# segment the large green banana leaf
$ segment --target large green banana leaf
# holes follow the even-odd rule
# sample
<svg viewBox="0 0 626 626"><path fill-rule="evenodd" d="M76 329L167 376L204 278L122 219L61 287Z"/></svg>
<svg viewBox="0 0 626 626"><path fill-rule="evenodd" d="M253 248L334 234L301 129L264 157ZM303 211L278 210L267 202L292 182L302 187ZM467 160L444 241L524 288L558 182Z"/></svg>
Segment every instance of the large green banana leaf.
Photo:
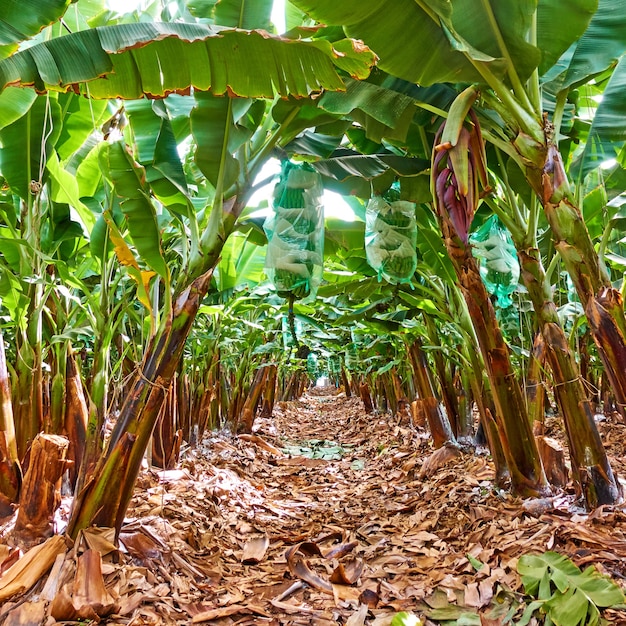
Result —
<svg viewBox="0 0 626 626"><path fill-rule="evenodd" d="M53 98L38 97L27 113L0 131L0 171L13 191L23 199L32 197L31 180L42 184L48 176L44 166L59 136L61 127L60 121L61 111L58 102Z"/></svg>
<svg viewBox="0 0 626 626"><path fill-rule="evenodd" d="M383 136L388 138L393 136L395 129L399 139L405 139L416 108L415 102L413 98L368 82L346 79L346 92L327 92L320 100L319 106L323 109L339 116L348 115L357 109L365 114L364 119L359 121L366 129L367 137L375 141L380 142Z"/></svg>
<svg viewBox="0 0 626 626"><path fill-rule="evenodd" d="M115 192L119 198L120 206L127 219L128 229L139 254L144 261L162 277L167 279L169 275L168 269L161 247L161 238L156 213L149 196L149 191L145 186L145 174L142 167L133 160L132 156L122 142L116 142L106 145L102 152L102 162L113 184Z"/></svg>
<svg viewBox="0 0 626 626"><path fill-rule="evenodd" d="M368 180L378 177L384 172L391 170L397 175L404 176L416 176L425 172L430 166L430 162L422 159L412 158L391 154L382 154L362 155L345 150L337 151L331 158L313 162L312 166L321 174L342 182L352 176L356 176Z"/></svg>
<svg viewBox="0 0 626 626"><path fill-rule="evenodd" d="M244 284L249 284L253 285L261 282L264 274L265 250L249 241L247 236L240 233L235 233L226 240L223 248L216 278L219 290L225 291Z"/></svg>
<svg viewBox="0 0 626 626"><path fill-rule="evenodd" d="M570 171L575 175L583 177L603 161L615 158L626 142L626 99L624 95L626 91L626 54L621 58L612 75L602 95L602 99L595 114L586 144L582 154L573 164Z"/></svg>
<svg viewBox="0 0 626 626"><path fill-rule="evenodd" d="M40 43L0 61L0 89L9 85L34 86L38 91L50 88L78 91L93 98L119 98L162 97L171 93L188 93L190 89L210 90L217 95L269 98L276 94L302 96L325 89L340 90L345 88L338 69L346 71L356 78L366 78L375 59L370 50L351 41L332 43L325 40L291 40L269 36L265 31L245 31L198 24L170 23L138 23L107 26L79 32Z"/></svg>
<svg viewBox="0 0 626 626"><path fill-rule="evenodd" d="M37 96L32 90L26 90L18 88L6 88L0 95L0 129L1 129L11 124L24 115L29 109Z"/></svg>
<svg viewBox="0 0 626 626"><path fill-rule="evenodd" d="M347 35L361 40L379 55L381 68L393 75L423 85L441 82L472 82L481 79L473 65L486 65L496 74L514 69L523 81L538 66L550 65L584 32L595 9L596 0L509 0L398 0L391 2L383 0L291 0L294 4L319 21L328 24L343 24ZM537 4L537 46L530 45L525 39L531 29Z"/></svg>
<svg viewBox="0 0 626 626"><path fill-rule="evenodd" d="M568 48L583 35L598 8L598 0L578 0L574 2L559 0L539 0L537 10L537 46L543 52L538 74L542 75L551 68Z"/></svg>
<svg viewBox="0 0 626 626"><path fill-rule="evenodd" d="M209 94L199 93L196 97L196 104L191 115L191 130L197 144L195 159L199 168L215 188L226 189L235 183L239 174L240 164L229 149L229 133L233 125L232 99L217 98Z"/></svg>
<svg viewBox="0 0 626 626"><path fill-rule="evenodd" d="M186 180L168 112L163 100L151 101L143 99L127 102L124 109L130 120L139 163L146 168L146 180L155 196L174 214L189 217L194 210L191 202Z"/></svg>
<svg viewBox="0 0 626 626"><path fill-rule="evenodd" d="M222 0L215 6L215 22L220 25L246 29L264 29L269 31L271 27L271 16L273 5L273 0Z"/></svg>
<svg viewBox="0 0 626 626"><path fill-rule="evenodd" d="M46 26L58 20L65 12L71 0L1 0L0 5L0 58L9 54L17 48L17 44L35 35Z"/></svg>
<svg viewBox="0 0 626 626"><path fill-rule="evenodd" d="M601 73L614 63L626 50L626 3L622 0L600 0L597 10L584 34L571 45L554 66L544 80L551 81L550 90L554 92L574 87L588 82L589 78Z"/></svg>

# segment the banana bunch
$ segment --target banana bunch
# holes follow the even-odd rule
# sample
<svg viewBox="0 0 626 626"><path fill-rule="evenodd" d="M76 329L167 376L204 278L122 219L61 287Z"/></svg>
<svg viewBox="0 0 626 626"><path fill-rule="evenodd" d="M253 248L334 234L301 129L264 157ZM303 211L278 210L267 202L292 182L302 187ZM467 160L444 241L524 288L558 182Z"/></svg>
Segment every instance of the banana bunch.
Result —
<svg viewBox="0 0 626 626"><path fill-rule="evenodd" d="M267 249L266 265L279 297L300 299L308 297L317 286L323 262L323 216L320 203L322 189L319 175L307 166L298 166L288 163L283 169L281 179L275 188L274 195L275 216L272 225L272 230Z"/></svg>
<svg viewBox="0 0 626 626"><path fill-rule="evenodd" d="M417 262L416 251L416 240L417 234L415 216L415 205L410 202L398 200L389 201L389 194L385 198L373 197L368 204L366 215L366 222L365 245L368 263L381 276L392 283L405 282L411 279L415 271Z"/></svg>

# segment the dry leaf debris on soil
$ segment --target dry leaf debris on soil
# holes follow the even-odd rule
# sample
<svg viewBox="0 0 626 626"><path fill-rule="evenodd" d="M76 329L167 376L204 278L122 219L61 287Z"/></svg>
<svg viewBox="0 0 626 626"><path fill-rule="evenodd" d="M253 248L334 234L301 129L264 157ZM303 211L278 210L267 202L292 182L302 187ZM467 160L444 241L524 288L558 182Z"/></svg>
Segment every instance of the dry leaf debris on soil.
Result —
<svg viewBox="0 0 626 626"><path fill-rule="evenodd" d="M58 535L39 547L40 553L23 555L11 546L10 527L5 524L4 543L0 545L0 625L94 622L131 625L184 624L307 624L388 625L397 611L413 611L425 617L438 615L452 619L461 612L491 612L483 623L501 624L496 607L508 607L523 591L515 566L521 554L554 550L569 556L579 566L593 563L622 584L626 573L626 512L622 507L602 508L588 515L572 507L571 489L556 498L523 502L494 487L492 463L486 453L433 452L428 434L389 414L365 415L360 401L329 389L313 389L299 401L278 404L272 418L258 418L253 436L211 432L197 448L185 451L179 470L143 470L117 548L110 529L89 529L70 548ZM624 426L608 419L599 424L615 470L623 476ZM607 610L606 615L614 623L626 623L624 612ZM560 437L558 422L554 420L550 434Z"/></svg>

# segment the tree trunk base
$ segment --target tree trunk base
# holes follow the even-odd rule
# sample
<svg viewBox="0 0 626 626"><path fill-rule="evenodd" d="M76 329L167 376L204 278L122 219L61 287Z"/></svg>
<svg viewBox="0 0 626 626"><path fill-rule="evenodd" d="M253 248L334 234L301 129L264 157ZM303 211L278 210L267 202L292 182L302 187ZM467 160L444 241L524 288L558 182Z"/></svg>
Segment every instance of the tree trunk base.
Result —
<svg viewBox="0 0 626 626"><path fill-rule="evenodd" d="M29 467L24 477L22 496L15 526L15 535L25 542L33 541L53 535L53 520L54 514L60 503L61 497L60 493L61 479L67 465L66 458L69 442L67 438L55 435L41 433L35 437L31 447Z"/></svg>
<svg viewBox="0 0 626 626"><path fill-rule="evenodd" d="M565 456L565 452L560 444L552 438L544 436L537 436L536 438L540 456L542 461L548 482L555 487L565 487L569 479L569 471L566 465Z"/></svg>
<svg viewBox="0 0 626 626"><path fill-rule="evenodd" d="M359 388L360 397L363 403L365 412L369 414L373 413L374 409L370 391L369 387L366 383L362 383Z"/></svg>

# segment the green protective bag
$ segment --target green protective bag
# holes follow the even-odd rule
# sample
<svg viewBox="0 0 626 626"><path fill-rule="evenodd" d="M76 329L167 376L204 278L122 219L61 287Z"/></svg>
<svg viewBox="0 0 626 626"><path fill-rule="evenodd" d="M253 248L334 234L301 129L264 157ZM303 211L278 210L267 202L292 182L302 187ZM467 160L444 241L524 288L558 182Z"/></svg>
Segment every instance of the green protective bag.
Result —
<svg viewBox="0 0 626 626"><path fill-rule="evenodd" d="M508 231L501 223L497 216L493 215L476 231L470 237L470 242L473 246L474 256L479 260L481 277L489 293L495 296L497 306L502 309L513 306L512 294L517 290L520 274L520 268L515 247Z"/></svg>
<svg viewBox="0 0 626 626"><path fill-rule="evenodd" d="M279 181L275 186L273 203L274 215L267 218L264 227L268 240L265 264L266 272L278 295L288 299L292 294L295 299L314 299L323 274L324 224L324 215L322 201L323 187L320 175L309 164L296 164L284 161Z"/></svg>
<svg viewBox="0 0 626 626"><path fill-rule="evenodd" d="M319 368L318 358L315 353L311 352L307 357L306 362L306 367L308 375L311 380L316 381L320 376L321 372Z"/></svg>
<svg viewBox="0 0 626 626"><path fill-rule="evenodd" d="M414 203L399 199L399 191L392 188L386 197L374 196L369 200L366 210L365 249L368 264L377 272L379 280L383 278L393 284L410 282L416 269L417 263L416 247L417 241L417 229Z"/></svg>

